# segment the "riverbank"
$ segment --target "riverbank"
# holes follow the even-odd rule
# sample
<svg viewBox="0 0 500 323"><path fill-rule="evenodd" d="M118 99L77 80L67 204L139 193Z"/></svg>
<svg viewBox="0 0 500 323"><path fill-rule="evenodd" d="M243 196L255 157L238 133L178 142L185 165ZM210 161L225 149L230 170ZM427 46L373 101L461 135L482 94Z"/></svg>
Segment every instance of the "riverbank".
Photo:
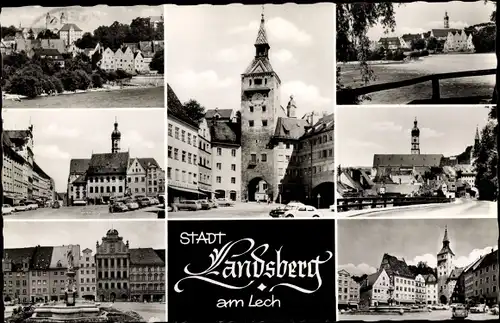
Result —
<svg viewBox="0 0 500 323"><path fill-rule="evenodd" d="M141 84L139 83L126 83L122 86L116 85L105 85L101 88L90 88L86 90L66 91L49 95L45 93L38 96L34 98L29 98L23 95L6 93L5 91L2 91L3 100L7 100L18 101L35 99L41 97L55 97L65 95L82 94L86 93L101 92L105 92L118 91L128 89L143 89L161 87L165 85L162 83Z"/></svg>

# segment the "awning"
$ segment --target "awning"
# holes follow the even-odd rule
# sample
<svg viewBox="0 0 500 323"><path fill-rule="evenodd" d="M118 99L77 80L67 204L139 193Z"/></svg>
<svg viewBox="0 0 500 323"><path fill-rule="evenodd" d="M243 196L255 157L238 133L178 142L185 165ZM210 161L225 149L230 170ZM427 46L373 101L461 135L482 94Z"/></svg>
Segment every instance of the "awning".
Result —
<svg viewBox="0 0 500 323"><path fill-rule="evenodd" d="M170 189L186 192L190 193L199 194L200 192L198 190L186 188L176 187L174 187L170 185L168 185L169 190Z"/></svg>
<svg viewBox="0 0 500 323"><path fill-rule="evenodd" d="M200 191L204 193L216 193L214 191L202 189L203 188L199 188Z"/></svg>

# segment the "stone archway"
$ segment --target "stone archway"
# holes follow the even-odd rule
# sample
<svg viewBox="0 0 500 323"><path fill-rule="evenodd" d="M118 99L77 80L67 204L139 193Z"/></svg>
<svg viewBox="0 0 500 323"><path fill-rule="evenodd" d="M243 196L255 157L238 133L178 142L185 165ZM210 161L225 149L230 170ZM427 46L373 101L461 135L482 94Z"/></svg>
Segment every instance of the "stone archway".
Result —
<svg viewBox="0 0 500 323"><path fill-rule="evenodd" d="M440 298L441 305L442 304L446 304L448 303L448 299L447 298L445 295L441 295Z"/></svg>
<svg viewBox="0 0 500 323"><path fill-rule="evenodd" d="M259 201L264 202L270 197L272 199L271 187L267 181L261 177L256 177L249 181L247 189L248 195L248 201L253 202Z"/></svg>
<svg viewBox="0 0 500 323"><path fill-rule="evenodd" d="M314 187L312 191L312 201L310 202L312 206L322 209L326 209L330 207L329 206L334 204L335 191L334 182L323 182Z"/></svg>
<svg viewBox="0 0 500 323"><path fill-rule="evenodd" d="M110 301L113 302L116 300L116 295L113 291L110 295Z"/></svg>

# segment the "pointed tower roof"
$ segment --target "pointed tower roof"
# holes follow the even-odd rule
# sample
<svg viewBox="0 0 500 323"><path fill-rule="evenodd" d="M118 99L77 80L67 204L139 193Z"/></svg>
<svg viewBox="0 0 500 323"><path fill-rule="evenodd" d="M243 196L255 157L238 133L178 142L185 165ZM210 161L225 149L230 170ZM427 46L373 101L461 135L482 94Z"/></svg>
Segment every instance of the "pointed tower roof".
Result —
<svg viewBox="0 0 500 323"><path fill-rule="evenodd" d="M477 125L476 127L476 131L475 138L476 140L480 140L479 132L478 127Z"/></svg>
<svg viewBox="0 0 500 323"><path fill-rule="evenodd" d="M412 134L412 136L419 136L420 131L417 125L418 123L417 119L415 116L414 125L414 126L411 132Z"/></svg>
<svg viewBox="0 0 500 323"><path fill-rule="evenodd" d="M443 242L443 245L438 255L448 253L454 256L455 256L449 245L450 245L450 242L448 236L447 226L446 225L442 244Z"/></svg>
<svg viewBox="0 0 500 323"><path fill-rule="evenodd" d="M259 28L257 37L255 43L255 45L261 45L266 44L268 45L267 35L265 27L265 23L264 12L262 12L261 17L260 27Z"/></svg>

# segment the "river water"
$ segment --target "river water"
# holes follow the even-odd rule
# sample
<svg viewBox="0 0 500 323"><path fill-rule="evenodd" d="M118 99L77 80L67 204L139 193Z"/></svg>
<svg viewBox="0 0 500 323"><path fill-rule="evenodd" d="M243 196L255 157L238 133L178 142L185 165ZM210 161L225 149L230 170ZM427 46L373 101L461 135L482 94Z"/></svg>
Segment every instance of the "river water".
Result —
<svg viewBox="0 0 500 323"><path fill-rule="evenodd" d="M485 54L457 54L435 55L422 58L417 61L408 63L372 65L376 79L367 85L394 82L431 74L496 68L497 64L494 52ZM495 75L488 75L444 80L440 80L440 91L443 98L483 95L492 95L496 77ZM431 99L432 92L431 81L418 84L369 94L371 101L364 101L363 104L405 104L418 99ZM344 85L356 88L363 86L359 69L354 65L341 67L341 79Z"/></svg>
<svg viewBox="0 0 500 323"><path fill-rule="evenodd" d="M164 87L150 87L146 88L129 88L121 90L115 90L107 92L91 92L63 95L44 97L39 97L32 99L24 99L20 102L9 100L3 100L3 108L144 108L153 107L160 108L164 107Z"/></svg>

